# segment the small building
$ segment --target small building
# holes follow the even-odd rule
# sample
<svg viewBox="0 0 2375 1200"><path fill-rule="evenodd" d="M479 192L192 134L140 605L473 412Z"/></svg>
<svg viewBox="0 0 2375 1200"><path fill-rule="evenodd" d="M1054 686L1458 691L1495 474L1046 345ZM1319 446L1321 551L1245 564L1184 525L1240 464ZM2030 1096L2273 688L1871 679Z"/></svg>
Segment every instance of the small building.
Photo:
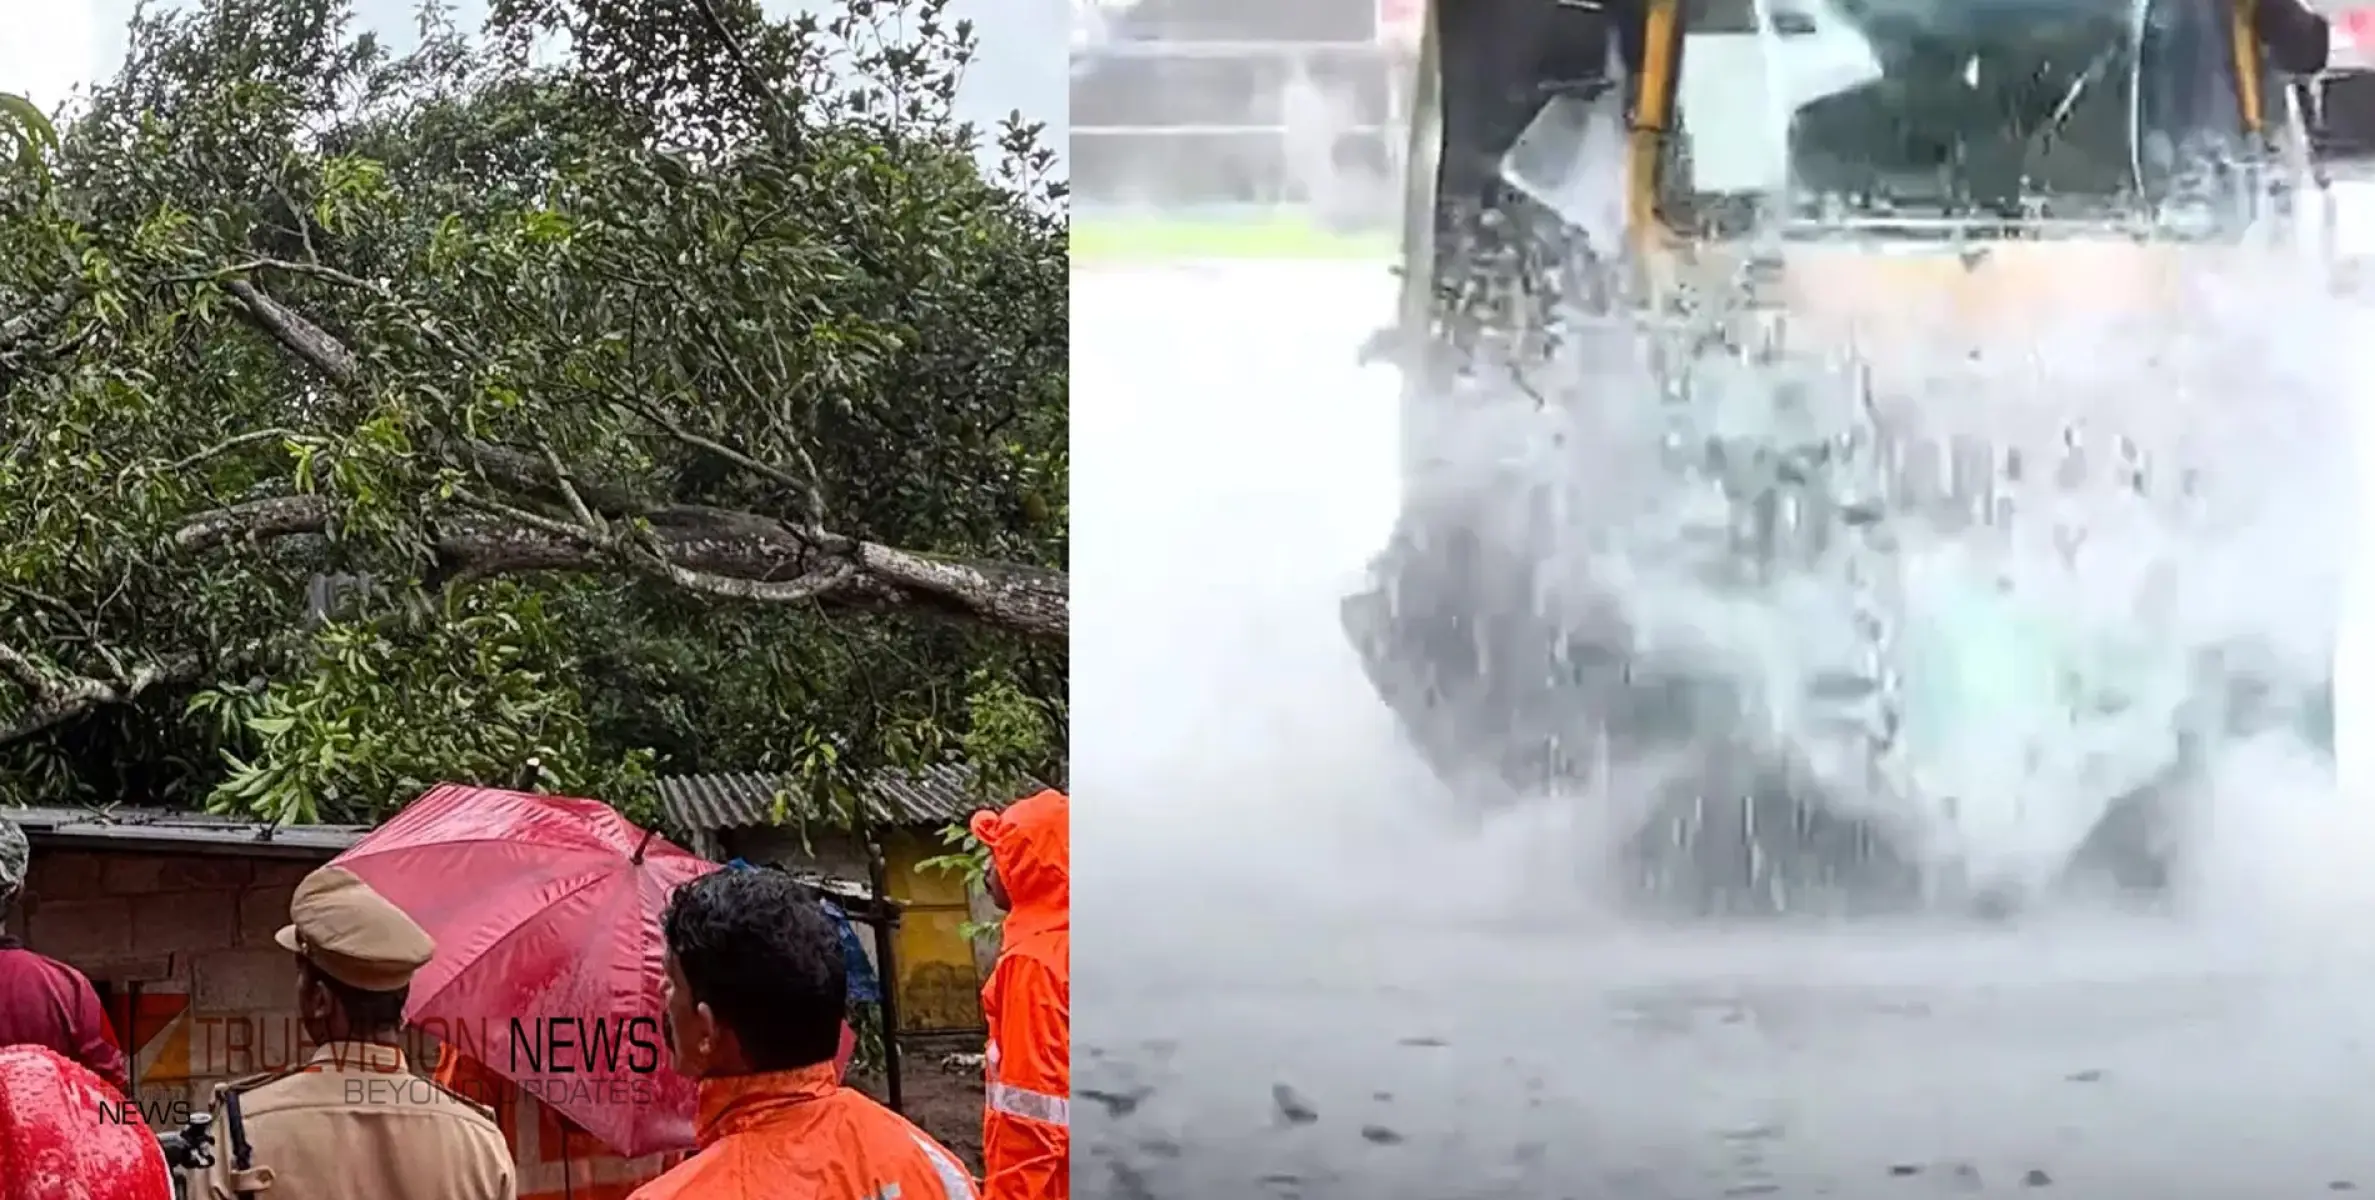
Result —
<svg viewBox="0 0 2375 1200"><path fill-rule="evenodd" d="M288 918L292 890L305 875L359 840L364 829L339 826L270 827L250 821L163 810L40 808L4 808L0 815L22 827L32 851L26 885L6 918L6 928L29 948L80 969L95 984L129 1062L140 1112L153 1126L178 1127L204 1105L214 1083L287 1066L309 1052L296 1008L296 960L272 939Z"/></svg>
<svg viewBox="0 0 2375 1200"><path fill-rule="evenodd" d="M214 1083L290 1066L313 1051L296 1010L297 959L274 941L299 880L363 838L364 827L314 825L274 828L251 821L164 810L0 808L0 816L22 827L32 851L26 885L6 919L6 929L30 948L71 965L93 980L129 1062L139 1117L161 1132L181 1127L208 1102ZM471 1089L472 1098L493 1103L515 1160L521 1200L619 1200L663 1167L663 1157L624 1161L521 1089ZM438 1060L436 1039L415 1029L406 1048L415 1070L427 1074Z"/></svg>
<svg viewBox="0 0 2375 1200"><path fill-rule="evenodd" d="M953 852L942 833L985 805L968 770L944 763L918 772L882 772L865 787L865 813L884 855L884 897L900 907L893 949L897 1009L902 1033L972 1032L983 1028L978 993L988 969L987 949L966 935L965 925L994 918L986 897L955 873L920 868L921 863ZM742 859L869 887L869 853L847 821L832 818L783 777L758 773L722 773L661 779L659 789L667 821L688 838L688 848L714 860Z"/></svg>

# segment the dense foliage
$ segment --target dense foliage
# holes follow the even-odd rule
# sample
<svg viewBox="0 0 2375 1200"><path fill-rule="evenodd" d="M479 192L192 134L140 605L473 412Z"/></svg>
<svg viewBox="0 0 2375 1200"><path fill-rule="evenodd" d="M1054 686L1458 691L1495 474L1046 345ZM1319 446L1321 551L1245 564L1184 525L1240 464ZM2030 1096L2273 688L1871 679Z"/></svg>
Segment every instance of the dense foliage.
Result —
<svg viewBox="0 0 2375 1200"><path fill-rule="evenodd" d="M463 31L432 4L418 49L398 56L352 28L343 0L204 0L136 19L122 69L54 120L0 100L0 224L0 802L198 802L285 820L370 818L443 778L507 782L538 758L547 786L643 807L654 771L776 769L841 789L872 768L964 756L999 781L1060 770L1066 664L1066 217L1050 154L1018 115L985 147L949 111L973 38L936 0L849 0L839 16L767 21L753 0L497 0L485 31Z"/></svg>

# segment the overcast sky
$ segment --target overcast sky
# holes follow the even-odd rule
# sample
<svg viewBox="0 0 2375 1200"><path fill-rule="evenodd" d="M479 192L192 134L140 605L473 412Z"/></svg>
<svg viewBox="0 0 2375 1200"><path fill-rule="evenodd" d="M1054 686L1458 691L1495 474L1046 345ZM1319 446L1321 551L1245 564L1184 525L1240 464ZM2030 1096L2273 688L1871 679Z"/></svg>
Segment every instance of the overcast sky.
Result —
<svg viewBox="0 0 2375 1200"><path fill-rule="evenodd" d="M1048 125L1048 142L1061 153L1066 143L1067 78L1065 60L1070 24L1069 0L952 0L951 12L976 22L981 50L958 100L960 115L990 129L1012 109ZM25 93L48 110L64 100L74 86L90 83L113 67L122 52L123 32L135 0L0 0L0 90ZM415 0L354 0L358 16L395 46L413 43ZM832 0L761 0L771 14L790 14L806 9L829 11L838 7ZM475 26L484 16L487 0L458 0L464 24Z"/></svg>

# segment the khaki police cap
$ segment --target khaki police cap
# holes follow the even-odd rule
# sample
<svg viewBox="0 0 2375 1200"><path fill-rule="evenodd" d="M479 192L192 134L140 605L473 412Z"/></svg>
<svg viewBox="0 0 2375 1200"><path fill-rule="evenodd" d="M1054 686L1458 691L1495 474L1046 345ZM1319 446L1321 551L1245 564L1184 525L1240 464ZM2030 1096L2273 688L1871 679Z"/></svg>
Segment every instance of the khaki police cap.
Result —
<svg viewBox="0 0 2375 1200"><path fill-rule="evenodd" d="M413 975L433 957L434 941L412 919L349 870L328 865L309 874L296 888L290 906L291 922L275 935L279 945L306 958L327 976L352 987L375 991L392 991L408 986Z"/></svg>

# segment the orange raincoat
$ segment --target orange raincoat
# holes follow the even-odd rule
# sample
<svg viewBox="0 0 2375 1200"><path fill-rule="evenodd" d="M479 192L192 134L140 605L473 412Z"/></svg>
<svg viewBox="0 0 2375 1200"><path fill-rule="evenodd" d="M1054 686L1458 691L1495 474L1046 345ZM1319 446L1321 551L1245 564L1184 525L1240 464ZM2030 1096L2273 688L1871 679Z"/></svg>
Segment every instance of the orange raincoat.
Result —
<svg viewBox="0 0 2375 1200"><path fill-rule="evenodd" d="M1011 906L1003 925L1001 954L981 998L988 1029L983 1157L985 1200L1064 1200L1069 1194L1069 800L1063 793L1047 789L997 813L978 813L971 822L974 835L987 845Z"/></svg>
<svg viewBox="0 0 2375 1200"><path fill-rule="evenodd" d="M690 1151L676 1150L631 1159L622 1157L527 1090L447 1042L439 1045L434 1081L465 1097L493 1108L500 1128L514 1156L519 1200L632 1200L632 1193L686 1158ZM835 1067L836 1078L845 1077L857 1043L854 1029L844 1021Z"/></svg>
<svg viewBox="0 0 2375 1200"><path fill-rule="evenodd" d="M863 1094L840 1084L837 1064L823 1063L797 1070L708 1079L700 1083L696 1136L701 1149L690 1159L633 1193L633 1200L979 1200L971 1179L957 1157L915 1126Z"/></svg>

